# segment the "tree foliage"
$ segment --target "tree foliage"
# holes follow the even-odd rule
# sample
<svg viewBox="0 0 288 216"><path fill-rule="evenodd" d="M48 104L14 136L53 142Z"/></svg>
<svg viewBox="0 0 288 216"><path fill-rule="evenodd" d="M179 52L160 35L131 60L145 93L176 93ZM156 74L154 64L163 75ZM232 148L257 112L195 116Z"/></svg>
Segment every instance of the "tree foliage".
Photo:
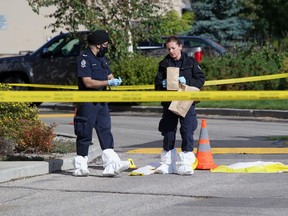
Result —
<svg viewBox="0 0 288 216"><path fill-rule="evenodd" d="M41 8L53 6L57 9L48 16L55 19L55 22L49 25L55 29L65 27L67 31L77 31L81 25L88 30L105 29L109 31L111 41L110 42L111 48L110 55L112 52L112 57L118 59L128 54L128 47L132 45L136 45L139 41L143 41L149 39L159 39L161 35L168 32L170 33L181 32L182 26L187 29L187 25L191 22L187 19L193 19L192 15L183 18L175 17L174 13L167 14L171 7L171 0L116 0L112 1L100 0L27 0L34 12L39 13ZM168 20L172 18L173 19L171 23L176 22L176 25L169 24Z"/></svg>
<svg viewBox="0 0 288 216"><path fill-rule="evenodd" d="M182 33L191 29L191 25L192 25L195 18L194 19L195 16L193 12L187 11L183 13L182 17L174 10L172 10L170 11L162 17L162 21L160 24L162 30L163 28L163 35L181 35Z"/></svg>
<svg viewBox="0 0 288 216"><path fill-rule="evenodd" d="M219 42L225 45L230 45L233 41L233 43L243 41L246 37L246 33L249 26L249 22L245 19L238 16L240 12L241 8L238 0L203 0L199 1L195 1L191 4L192 10L196 16L196 21L192 28L190 34L207 37Z"/></svg>
<svg viewBox="0 0 288 216"><path fill-rule="evenodd" d="M251 29L251 33L252 37L256 39L260 44L264 44L267 40L271 42L276 39L278 42L278 48L282 48L280 43L283 38L287 37L288 30L288 26L287 22L288 18L288 4L287 0L243 0L242 3L243 8L242 15L250 20L253 24Z"/></svg>
<svg viewBox="0 0 288 216"><path fill-rule="evenodd" d="M285 0L196 0L191 2L192 10L196 15L197 22L192 27L192 34L209 37L225 45L229 45L230 41L234 44L237 42L242 41L246 43L248 41L252 42L256 41L261 45L265 45L268 41L271 45L273 41L277 41L278 48L283 50L285 47L283 46L288 34L288 26L287 22L288 18L288 2Z"/></svg>

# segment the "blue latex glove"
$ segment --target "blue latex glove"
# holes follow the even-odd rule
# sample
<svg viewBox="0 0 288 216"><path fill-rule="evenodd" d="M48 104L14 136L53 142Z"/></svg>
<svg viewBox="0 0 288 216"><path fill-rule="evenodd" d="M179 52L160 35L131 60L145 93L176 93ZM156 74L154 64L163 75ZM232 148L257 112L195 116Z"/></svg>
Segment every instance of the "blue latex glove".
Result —
<svg viewBox="0 0 288 216"><path fill-rule="evenodd" d="M108 80L108 86L119 86L122 82L122 80L120 76L117 80L117 78L115 79Z"/></svg>
<svg viewBox="0 0 288 216"><path fill-rule="evenodd" d="M182 76L178 78L179 82L182 84L186 84L186 80L184 76Z"/></svg>
<svg viewBox="0 0 288 216"><path fill-rule="evenodd" d="M167 80L165 78L162 82L163 89L164 88L168 87L167 86Z"/></svg>
<svg viewBox="0 0 288 216"><path fill-rule="evenodd" d="M122 80L121 77L117 77L119 78L115 80L118 80L118 85L116 86L118 86L122 84Z"/></svg>

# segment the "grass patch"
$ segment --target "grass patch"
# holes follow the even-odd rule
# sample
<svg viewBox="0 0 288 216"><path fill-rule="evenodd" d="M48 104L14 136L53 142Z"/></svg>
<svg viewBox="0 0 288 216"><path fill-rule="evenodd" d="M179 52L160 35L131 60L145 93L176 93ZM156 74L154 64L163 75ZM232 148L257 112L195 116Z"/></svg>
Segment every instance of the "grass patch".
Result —
<svg viewBox="0 0 288 216"><path fill-rule="evenodd" d="M288 145L288 136L274 136L276 137L270 137L266 139L268 140L275 141L279 142L277 141L286 141L282 143L286 145Z"/></svg>
<svg viewBox="0 0 288 216"><path fill-rule="evenodd" d="M42 153L44 154L38 153L39 154L27 153L18 153L11 155L0 155L0 161L43 161L51 159L60 158L67 154L76 152L76 143L75 138L74 138L57 137L52 143L56 146L55 147L52 152Z"/></svg>
<svg viewBox="0 0 288 216"><path fill-rule="evenodd" d="M76 152L76 146L75 141L71 139L72 140L60 140L54 141L55 149L54 148L53 153L64 154Z"/></svg>
<svg viewBox="0 0 288 216"><path fill-rule="evenodd" d="M267 139L269 140L278 140L276 141L288 140L288 136L277 136L275 137L271 137Z"/></svg>
<svg viewBox="0 0 288 216"><path fill-rule="evenodd" d="M287 110L288 104L288 100L242 100L236 101L232 100L234 101L202 101L196 105L199 108L224 108L245 109L258 109L277 110ZM160 102L150 102L148 103L140 103L141 106L160 106Z"/></svg>
<svg viewBox="0 0 288 216"><path fill-rule="evenodd" d="M198 105L197 103L197 107L208 108L228 108L247 109L258 109L277 110L287 110L288 104L288 100L253 100L249 101L245 100L237 101L201 101Z"/></svg>
<svg viewBox="0 0 288 216"><path fill-rule="evenodd" d="M11 155L7 156L3 156L0 160L5 161L43 161L45 160L43 156L35 155L37 156L29 155Z"/></svg>

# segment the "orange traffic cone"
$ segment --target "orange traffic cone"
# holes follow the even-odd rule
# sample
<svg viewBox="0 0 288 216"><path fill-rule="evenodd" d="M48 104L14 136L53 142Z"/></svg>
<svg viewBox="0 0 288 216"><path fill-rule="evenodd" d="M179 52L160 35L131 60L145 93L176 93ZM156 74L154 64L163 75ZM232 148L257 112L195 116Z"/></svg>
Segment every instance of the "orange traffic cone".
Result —
<svg viewBox="0 0 288 216"><path fill-rule="evenodd" d="M196 157L198 161L198 165L197 165L196 169L206 170L215 168L217 166L214 162L209 139L207 126L206 123L206 119L202 119L202 123L200 133L198 144L198 148L197 150Z"/></svg>
<svg viewBox="0 0 288 216"><path fill-rule="evenodd" d="M74 113L74 117L76 117L76 113L77 109L75 106ZM68 124L73 125L74 125L74 119L73 117L73 121Z"/></svg>

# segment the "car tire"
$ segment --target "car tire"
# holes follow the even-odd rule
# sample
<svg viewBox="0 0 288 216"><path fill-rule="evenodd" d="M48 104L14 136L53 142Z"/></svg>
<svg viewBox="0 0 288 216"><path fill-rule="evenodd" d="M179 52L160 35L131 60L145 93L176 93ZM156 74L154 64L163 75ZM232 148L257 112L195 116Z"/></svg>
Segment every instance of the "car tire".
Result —
<svg viewBox="0 0 288 216"><path fill-rule="evenodd" d="M19 75L15 75L4 79L3 82L4 83L21 83L25 84L26 83L24 79L20 76ZM14 90L28 90L28 87L14 86L11 88Z"/></svg>

